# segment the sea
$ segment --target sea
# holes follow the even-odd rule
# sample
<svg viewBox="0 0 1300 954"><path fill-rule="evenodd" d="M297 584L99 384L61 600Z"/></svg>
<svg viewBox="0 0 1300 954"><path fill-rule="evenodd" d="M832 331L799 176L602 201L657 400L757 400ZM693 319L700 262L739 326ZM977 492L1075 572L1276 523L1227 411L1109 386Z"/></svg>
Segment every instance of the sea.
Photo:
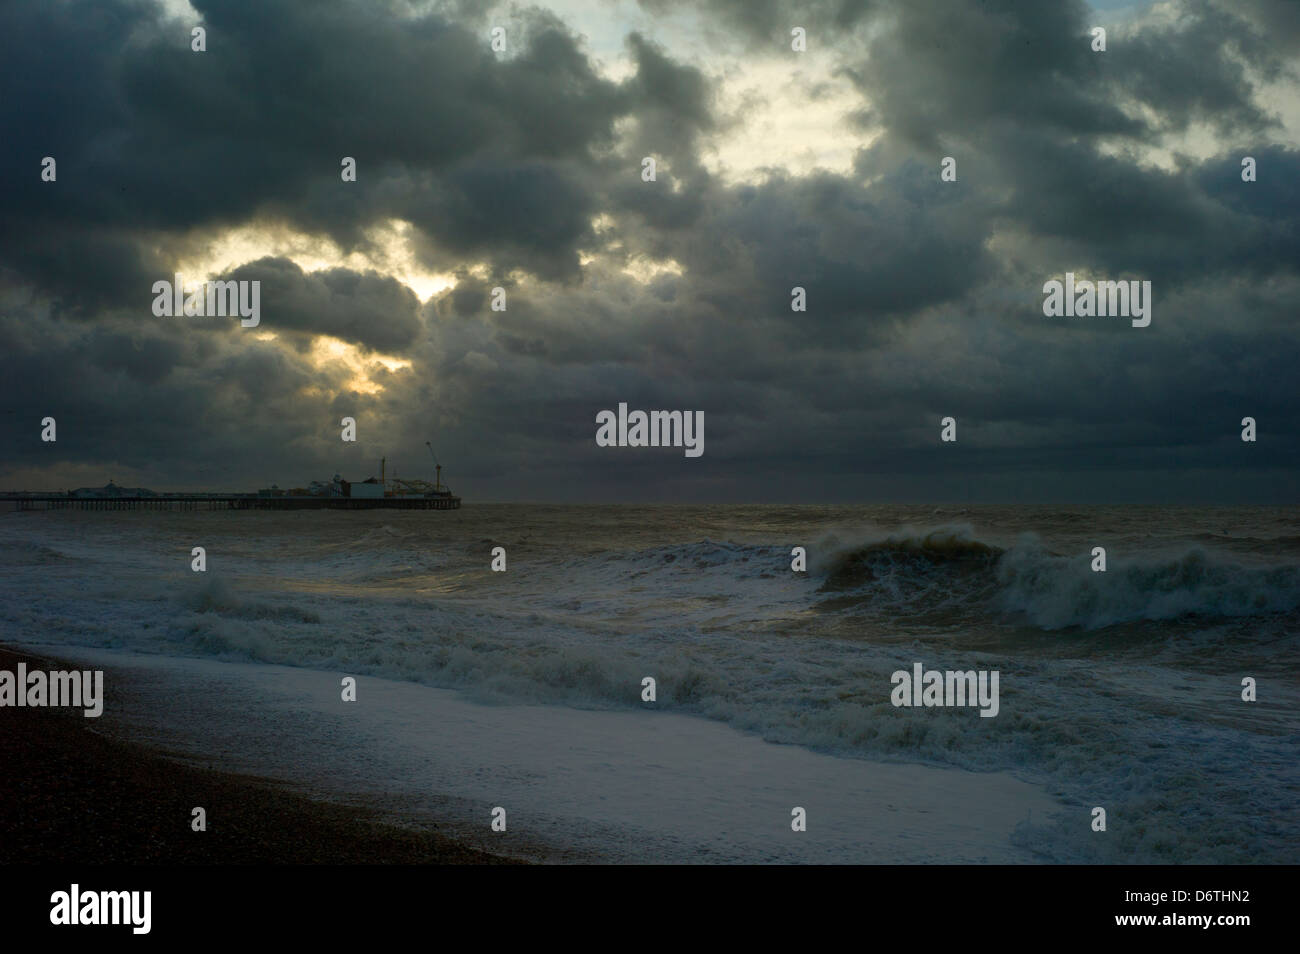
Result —
<svg viewBox="0 0 1300 954"><path fill-rule="evenodd" d="M621 860L1017 861L1055 863L1300 863L1300 508L966 506L566 506L469 504L457 511L11 513L0 516L0 642L132 666L166 688L136 698L133 735L216 762L320 786L330 776L353 795L366 785L406 816L485 812L498 789L520 806L514 817L554 851ZM1000 706L992 719L972 707L898 707L891 702L892 673L924 669L999 672ZM787 852L791 809L805 804L825 852L805 857ZM768 800L781 810L770 831L750 832L748 808ZM969 817L1032 792L1014 818L996 822ZM381 721L349 723L370 699L391 705ZM338 701L342 676L361 679L355 711ZM872 803L874 786L898 781L890 805ZM205 548L206 571L193 571L193 547ZM795 547L806 552L806 572L792 571ZM912 831L908 810L934 816ZM496 547L504 548L504 571L492 570Z"/></svg>

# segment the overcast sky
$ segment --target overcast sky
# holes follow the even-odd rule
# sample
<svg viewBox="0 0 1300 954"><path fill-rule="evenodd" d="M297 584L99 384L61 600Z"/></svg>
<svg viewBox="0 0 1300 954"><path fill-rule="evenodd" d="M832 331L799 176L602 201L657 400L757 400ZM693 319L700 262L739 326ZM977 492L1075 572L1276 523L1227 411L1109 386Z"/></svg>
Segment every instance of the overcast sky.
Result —
<svg viewBox="0 0 1300 954"><path fill-rule="evenodd" d="M432 478L427 439L467 500L762 502L1294 502L1297 467L1300 273L1300 4L1260 0L1177 0L1161 3L982 0L563 0L543 5L314 0L33 0L0 4L0 174L0 425L0 487L53 489L115 482L160 490L292 487L334 474L365 479L387 455L390 472ZM1043 283L1065 275L1152 282L1152 322L1043 316ZM261 325L244 329L236 318L155 317L153 285L180 274L261 282ZM706 452L596 447L596 413L618 407L704 411ZM341 417L357 419L357 443L340 440ZM939 441L944 416L957 419L957 442ZM1240 440L1245 416L1258 420L1258 442ZM41 442L43 417L57 419L57 442ZM806 288L807 312L791 311L792 287ZM1242 157L1255 157L1258 181L1242 182ZM341 180L342 157L356 158L357 181ZM956 182L940 181L943 157L956 159ZM206 52L191 51L192 27L206 29ZM1107 28L1107 51L1092 50L1094 26ZM806 29L807 51L791 50L792 28ZM57 180L41 180L43 157L56 158ZM656 182L642 181L645 156L656 158ZM506 51L491 49L492 28L505 28ZM489 307L496 286L506 290L506 311Z"/></svg>

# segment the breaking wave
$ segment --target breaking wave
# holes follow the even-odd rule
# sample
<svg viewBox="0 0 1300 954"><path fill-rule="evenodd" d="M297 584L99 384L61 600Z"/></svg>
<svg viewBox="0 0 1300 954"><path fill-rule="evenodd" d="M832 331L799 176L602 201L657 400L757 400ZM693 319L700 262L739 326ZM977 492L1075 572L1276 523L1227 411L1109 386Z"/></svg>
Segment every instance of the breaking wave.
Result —
<svg viewBox="0 0 1300 954"><path fill-rule="evenodd" d="M1104 573L1092 570L1092 553L1054 554L1033 534L1024 534L1015 545L1005 549L977 538L967 526L907 531L834 552L823 561L820 609L931 613L941 609L965 608L1005 617L1019 617L1046 631L1076 627L1090 631L1122 623L1195 617L1229 618L1291 612L1300 607L1300 566L1293 564L1246 565L1199 543L1175 552L1127 557L1113 555Z"/></svg>
<svg viewBox="0 0 1300 954"><path fill-rule="evenodd" d="M1049 630L1077 627L1090 630L1127 622L1169 620L1186 617L1231 618L1290 612L1300 607L1300 567L1293 565L1246 566L1198 545L1176 553L1112 561L1104 573L1091 570L1091 555L1059 556L1048 553L1036 540L1011 548L999 561L996 570L1000 590L997 602L1004 611L1022 613L1034 624Z"/></svg>

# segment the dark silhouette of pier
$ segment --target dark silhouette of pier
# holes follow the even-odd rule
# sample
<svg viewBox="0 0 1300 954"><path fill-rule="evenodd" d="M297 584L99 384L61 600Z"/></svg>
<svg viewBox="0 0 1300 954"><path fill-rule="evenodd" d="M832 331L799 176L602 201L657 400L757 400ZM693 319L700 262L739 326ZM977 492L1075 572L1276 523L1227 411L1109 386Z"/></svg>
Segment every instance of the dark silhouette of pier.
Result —
<svg viewBox="0 0 1300 954"><path fill-rule="evenodd" d="M135 511L298 510L334 509L347 510L389 509L444 510L459 509L461 501L459 497L451 495L360 498L324 496L260 496L256 494L174 494L143 497L80 497L63 494L0 493L0 502L8 503L10 511L76 510L91 511Z"/></svg>

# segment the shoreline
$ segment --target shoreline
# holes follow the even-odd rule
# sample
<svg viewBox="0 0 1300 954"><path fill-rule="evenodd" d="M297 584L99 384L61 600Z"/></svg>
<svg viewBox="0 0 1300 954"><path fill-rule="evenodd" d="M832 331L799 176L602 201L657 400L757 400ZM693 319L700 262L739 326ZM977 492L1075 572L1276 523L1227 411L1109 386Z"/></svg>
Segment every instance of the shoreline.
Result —
<svg viewBox="0 0 1300 954"><path fill-rule="evenodd" d="M108 737L77 709L4 707L0 717L0 864L260 864L523 864L522 860L493 854L442 833L404 828L379 820L379 811L307 798L270 779L184 764L149 746ZM77 664L0 644L0 669L14 670L20 661L31 669L76 669ZM207 813L207 831L191 831L191 810L201 805Z"/></svg>
<svg viewBox="0 0 1300 954"><path fill-rule="evenodd" d="M474 702L457 691L367 676L357 677L358 705L340 705L337 673L292 667L33 644L0 657L0 667L25 658L78 660L47 668L103 669L109 677L107 716L85 720L79 710L3 710L62 726L49 760L81 767L76 752L85 737L106 748L95 755L99 780L88 784L92 794L107 785L115 804L136 808L161 801L154 789L176 798L109 839L122 843L121 858L165 858L128 843L133 834L172 826L169 841L192 850L204 837L189 831L191 807L206 807L210 836L219 824L269 830L272 840L251 853L237 840L219 857L204 849L193 860L245 863L323 862L466 863L511 860L544 863L802 863L825 864L1042 863L1044 856L1013 834L1022 823L1048 816L1063 806L1040 787L1007 774L843 758L771 742L712 720L684 714ZM304 850L289 829L305 821L322 828L325 853ZM46 787L61 797L86 794L56 768ZM510 832L488 834L488 811L509 805ZM804 806L814 822L803 835L791 835L791 806ZM55 809L59 824L75 827L78 810ZM122 763L135 795L118 796ZM231 817L236 799L252 808L252 818ZM34 782L26 803L41 807L41 785ZM0 823L13 829L22 819L3 816Z"/></svg>

